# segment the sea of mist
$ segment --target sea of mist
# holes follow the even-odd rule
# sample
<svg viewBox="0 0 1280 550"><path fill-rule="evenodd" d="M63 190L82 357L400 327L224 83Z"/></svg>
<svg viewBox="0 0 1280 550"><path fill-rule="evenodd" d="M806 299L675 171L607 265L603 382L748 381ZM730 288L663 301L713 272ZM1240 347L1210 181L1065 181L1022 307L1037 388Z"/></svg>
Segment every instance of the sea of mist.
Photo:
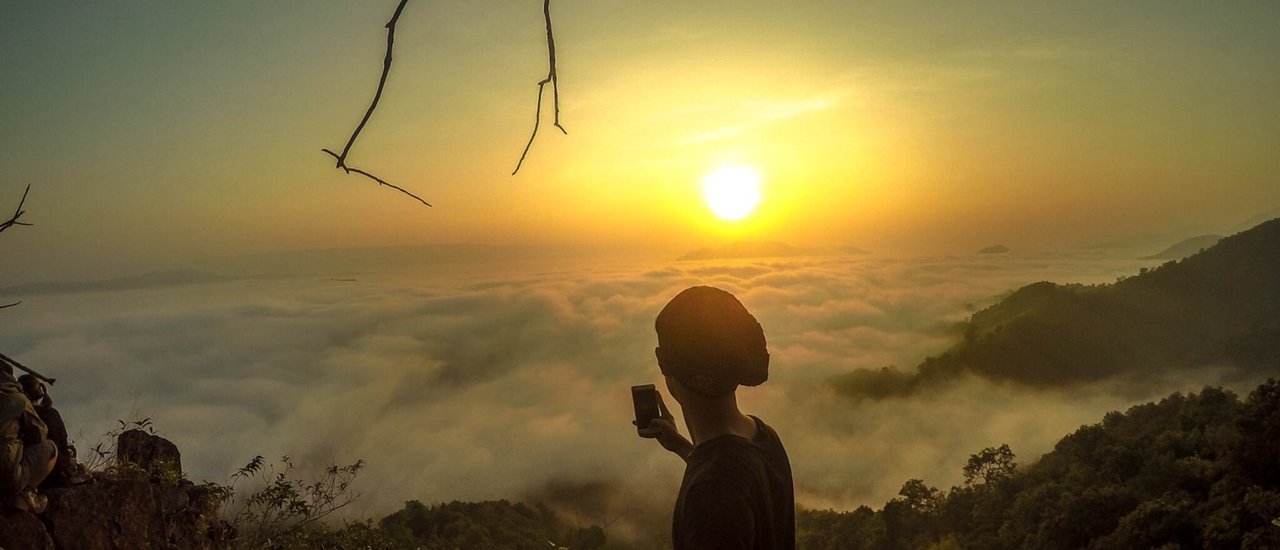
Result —
<svg viewBox="0 0 1280 550"><path fill-rule="evenodd" d="M82 453L123 420L150 418L158 432L178 443L191 478L221 481L256 455L289 456L302 472L363 459L368 465L355 484L362 497L349 513L378 517L414 498L427 502L488 499L541 500L579 521L606 523L623 536L667 522L683 464L651 441L638 439L630 422L629 385L661 382L654 362L652 320L668 299L690 285L714 285L734 292L762 322L773 358L768 383L739 392L743 408L776 427L790 454L801 506L840 509L883 504L911 477L942 487L958 483L966 457L982 448L1008 442L1023 462L1032 461L1068 432L1137 402L1218 382L1211 370L1171 374L1140 387L1107 383L1036 390L973 378L905 399L853 401L830 390L829 378L854 369L913 368L925 356L942 352L959 338L957 323L1009 290L1037 281L1101 283L1157 263L1102 251L937 257L829 256L686 262L499 253L448 259L426 252L414 262L383 262L364 251L353 269L339 252L322 266L292 270L249 260L210 267L207 274L188 274L124 285L78 284L22 288L24 304L4 312L5 353L60 379L51 390Z"/></svg>

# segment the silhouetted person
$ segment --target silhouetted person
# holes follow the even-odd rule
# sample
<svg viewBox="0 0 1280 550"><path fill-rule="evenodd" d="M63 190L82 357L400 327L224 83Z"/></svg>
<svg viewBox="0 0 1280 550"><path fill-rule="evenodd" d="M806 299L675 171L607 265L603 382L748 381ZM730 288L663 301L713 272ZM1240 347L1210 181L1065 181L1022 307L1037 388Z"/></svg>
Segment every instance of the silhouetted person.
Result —
<svg viewBox="0 0 1280 550"><path fill-rule="evenodd" d="M54 443L58 451L58 457L54 469L46 478L42 486L58 486L80 483L86 480L76 462L76 450L69 444L68 433L61 415L54 406L53 400L42 381L29 373L18 377L18 381L37 414L47 427L47 438Z"/></svg>
<svg viewBox="0 0 1280 550"><path fill-rule="evenodd" d="M672 299L657 317L655 325L659 344L655 351L668 390L680 406L693 442L683 438L659 394L660 416L641 432L642 437L656 438L663 447L683 458L687 464L675 507L672 530L674 550L752 549L757 550L791 550L795 548L794 489L789 461L777 433L757 417L745 415L738 408L735 391L739 385L756 386L767 380L769 356L761 325L732 294L716 288L701 286L687 289Z"/></svg>
<svg viewBox="0 0 1280 550"><path fill-rule="evenodd" d="M0 505L10 506L35 513L42 513L48 500L35 490L54 467L58 454L56 445L47 438L47 428L13 376L11 366L0 360Z"/></svg>

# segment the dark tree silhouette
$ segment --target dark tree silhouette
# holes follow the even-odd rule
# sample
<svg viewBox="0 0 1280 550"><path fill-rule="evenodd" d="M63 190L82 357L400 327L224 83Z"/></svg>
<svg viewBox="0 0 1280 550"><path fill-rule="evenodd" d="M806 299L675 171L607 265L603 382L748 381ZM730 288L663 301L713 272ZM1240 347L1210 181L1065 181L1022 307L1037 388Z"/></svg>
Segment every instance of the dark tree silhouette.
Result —
<svg viewBox="0 0 1280 550"><path fill-rule="evenodd" d="M1015 455L1006 443L997 448L986 448L975 455L971 455L963 470L966 485L972 485L977 483L992 484L1007 478L1013 474L1016 468Z"/></svg>

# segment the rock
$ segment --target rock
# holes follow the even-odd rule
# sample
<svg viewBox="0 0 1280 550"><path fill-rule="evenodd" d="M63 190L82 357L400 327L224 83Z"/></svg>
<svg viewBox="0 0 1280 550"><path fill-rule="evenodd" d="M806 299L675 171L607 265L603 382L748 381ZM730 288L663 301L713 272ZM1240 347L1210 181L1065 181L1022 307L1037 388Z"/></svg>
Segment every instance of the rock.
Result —
<svg viewBox="0 0 1280 550"><path fill-rule="evenodd" d="M59 548L93 550L119 550L130 549L145 550L165 548L165 529L159 485L144 479L112 479L101 476L95 483L60 489L51 489L44 492L49 497L49 505L45 513L46 519L53 529L52 535Z"/></svg>
<svg viewBox="0 0 1280 550"><path fill-rule="evenodd" d="M166 537L172 546L185 550L217 550L230 548L235 532L227 521L218 520L222 499L206 485L196 485L186 482L176 490L183 496L178 500L183 504L177 508L166 508Z"/></svg>
<svg viewBox="0 0 1280 550"><path fill-rule="evenodd" d="M220 550L229 548L234 534L229 525L218 519L219 498L207 487L186 482L174 485L161 481L143 478L116 478L96 474L94 483L44 491L50 501L44 517L57 548L84 550Z"/></svg>
<svg viewBox="0 0 1280 550"><path fill-rule="evenodd" d="M123 432L118 436L117 443L116 458L121 464L132 463L154 476L181 472L181 457L177 446L167 439L148 433L142 430L135 429Z"/></svg>
<svg viewBox="0 0 1280 550"><path fill-rule="evenodd" d="M7 550L54 550L55 546L44 525L37 516L27 512L16 512L0 516L0 548Z"/></svg>
<svg viewBox="0 0 1280 550"><path fill-rule="evenodd" d="M132 430L121 435L118 441L119 466L94 474L90 483L41 491L48 499L47 510L39 517L25 512L0 515L0 550L228 550L236 532L218 516L227 489L211 484L197 485L184 479L180 469L180 455L175 445L167 440L138 430Z"/></svg>

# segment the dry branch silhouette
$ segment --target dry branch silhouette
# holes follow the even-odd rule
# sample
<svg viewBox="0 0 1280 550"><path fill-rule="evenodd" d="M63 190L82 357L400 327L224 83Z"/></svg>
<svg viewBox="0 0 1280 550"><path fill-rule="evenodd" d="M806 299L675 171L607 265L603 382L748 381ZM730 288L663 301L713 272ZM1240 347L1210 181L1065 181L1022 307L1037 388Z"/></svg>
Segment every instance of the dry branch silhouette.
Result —
<svg viewBox="0 0 1280 550"><path fill-rule="evenodd" d="M550 10L550 0L544 0L543 8L546 30L549 67L547 76L538 83L537 102L535 112L535 123L529 139L511 175L516 175L520 169L536 137L540 125L542 100L545 87L549 82L552 86L553 96L553 125L567 135L567 131L561 124L559 119L558 82L553 26Z"/></svg>
<svg viewBox="0 0 1280 550"><path fill-rule="evenodd" d="M393 52L395 27L409 0L400 0L391 18L385 26L387 30L387 43L382 70L374 96L363 117L354 130L340 153L326 148L321 150L335 158L337 168L349 174L354 173L367 177L380 185L392 188L415 199L428 207L433 206L417 195L368 172L348 165L347 159L353 146L379 104L393 61ZM543 10L547 40L548 62L548 72L546 77L538 83L537 103L535 109L535 123L529 139L522 152L512 175L517 175L537 135L540 126L542 100L546 85L551 83L553 100L553 125L567 135L567 131L560 122L557 63L552 19L550 11L551 0L544 0Z"/></svg>
<svg viewBox="0 0 1280 550"><path fill-rule="evenodd" d="M30 189L30 184L28 184L11 218L3 222L0 222L0 233L15 225L26 226L30 226L34 224L19 221L20 217L26 212L22 209Z"/></svg>
<svg viewBox="0 0 1280 550"><path fill-rule="evenodd" d="M30 189L30 184L28 184L17 206L13 215L7 220L0 223L0 233L14 225L23 226L30 226L34 224L19 221L21 217L26 211L22 209ZM20 304L20 301L6 304L0 304L0 309L12 307Z"/></svg>
<svg viewBox="0 0 1280 550"><path fill-rule="evenodd" d="M30 184L28 184L17 206L13 215L7 220L0 223L0 233L14 225L25 226L30 226L34 224L20 221L21 216L26 213L23 208L30 189ZM53 385L53 379L46 378L27 367L0 352L0 362L6 363L11 366L32 374ZM19 305L21 301L5 304L0 304L0 309L10 308Z"/></svg>
<svg viewBox="0 0 1280 550"><path fill-rule="evenodd" d="M386 25L387 31L387 43L382 72L373 98L363 117L349 138L340 154L326 148L321 150L336 159L336 167L349 174L354 173L365 176L381 185L395 189L417 200L428 207L433 206L417 195L401 187L392 184L366 171L348 166L346 160L352 147L374 112L381 98L392 65L395 28L399 18L409 0L400 0L392 16Z"/></svg>

